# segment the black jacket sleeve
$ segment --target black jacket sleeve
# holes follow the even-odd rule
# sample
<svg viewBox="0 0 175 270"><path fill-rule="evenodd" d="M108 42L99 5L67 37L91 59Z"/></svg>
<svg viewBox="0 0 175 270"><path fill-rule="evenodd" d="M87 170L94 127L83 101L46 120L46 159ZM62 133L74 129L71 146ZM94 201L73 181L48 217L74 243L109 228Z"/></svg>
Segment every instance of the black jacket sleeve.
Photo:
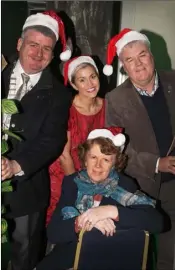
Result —
<svg viewBox="0 0 175 270"><path fill-rule="evenodd" d="M59 201L51 219L50 223L48 225L47 230L47 234L49 242L53 243L53 244L72 241L76 241L77 239L77 235L75 232L75 218L72 218L64 221L61 212L62 208L66 206L74 206L75 204L76 199L77 195L77 189L76 185L73 180L76 174L75 172L75 174L68 176L65 177L63 181L62 187L62 191L60 201Z"/></svg>
<svg viewBox="0 0 175 270"><path fill-rule="evenodd" d="M119 229L132 229L132 228L141 230L145 230L151 233L159 233L165 230L165 216L162 214L156 209L150 206L142 205L134 205L136 206L128 207L124 207L120 206L118 207L119 213L119 222L116 223L116 228Z"/></svg>
<svg viewBox="0 0 175 270"><path fill-rule="evenodd" d="M25 177L28 177L35 173L44 167L48 165L61 154L63 150L67 140L67 129L69 114L69 109L71 105L71 95L65 90L65 94L61 96L59 101L59 96L53 94L52 101L49 107L49 109L46 117L40 131L35 139L27 142L27 146L21 152L14 156L14 158L20 165L25 174Z"/></svg>

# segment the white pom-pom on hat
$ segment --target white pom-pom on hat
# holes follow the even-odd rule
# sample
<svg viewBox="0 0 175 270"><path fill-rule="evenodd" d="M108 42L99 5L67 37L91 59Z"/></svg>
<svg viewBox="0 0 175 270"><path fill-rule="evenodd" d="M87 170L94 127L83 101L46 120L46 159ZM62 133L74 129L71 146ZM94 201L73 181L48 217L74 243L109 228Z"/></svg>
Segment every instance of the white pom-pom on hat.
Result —
<svg viewBox="0 0 175 270"><path fill-rule="evenodd" d="M126 139L124 135L125 134L119 133L121 134L116 134L118 135L114 136L113 141L114 144L119 147L123 146L125 143Z"/></svg>
<svg viewBox="0 0 175 270"><path fill-rule="evenodd" d="M112 75L113 71L113 67L110 65L105 65L103 69L103 73L107 76L108 76Z"/></svg>
<svg viewBox="0 0 175 270"><path fill-rule="evenodd" d="M60 57L61 61L68 61L70 59L71 55L71 51L72 50L68 49L64 51L60 54Z"/></svg>

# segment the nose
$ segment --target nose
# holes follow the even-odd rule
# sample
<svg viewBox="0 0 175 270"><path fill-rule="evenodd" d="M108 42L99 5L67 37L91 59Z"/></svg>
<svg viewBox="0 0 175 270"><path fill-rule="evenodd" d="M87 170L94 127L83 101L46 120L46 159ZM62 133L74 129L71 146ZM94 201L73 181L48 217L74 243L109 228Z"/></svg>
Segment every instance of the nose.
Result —
<svg viewBox="0 0 175 270"><path fill-rule="evenodd" d="M42 57L43 53L43 51L41 47L39 47L37 53L38 57Z"/></svg>
<svg viewBox="0 0 175 270"><path fill-rule="evenodd" d="M141 62L139 58L136 58L135 61L135 65L138 66L142 63Z"/></svg>
<svg viewBox="0 0 175 270"><path fill-rule="evenodd" d="M98 168L102 167L101 166L101 162L100 159L97 159L96 162L95 166Z"/></svg>
<svg viewBox="0 0 175 270"><path fill-rule="evenodd" d="M93 87L93 83L91 79L89 79L88 82L88 86L89 88Z"/></svg>

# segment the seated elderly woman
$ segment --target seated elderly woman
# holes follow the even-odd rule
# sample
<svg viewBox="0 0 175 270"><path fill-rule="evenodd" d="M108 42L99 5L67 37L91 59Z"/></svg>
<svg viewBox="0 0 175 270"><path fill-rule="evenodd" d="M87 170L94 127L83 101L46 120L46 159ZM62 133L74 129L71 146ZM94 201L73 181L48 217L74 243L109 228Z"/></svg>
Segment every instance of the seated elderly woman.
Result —
<svg viewBox="0 0 175 270"><path fill-rule="evenodd" d="M103 234L107 236L114 236L115 232L120 229L128 229L133 228L141 230L146 230L153 233L160 233L163 229L164 217L155 209L155 201L140 191L136 190L132 193L122 187L122 182L125 176L118 172L125 166L126 160L126 156L122 152L125 141L125 136L119 132L123 129L117 128L99 129L91 131L85 143L79 146L79 155L84 167L81 171L65 177L63 181L61 198L57 206L47 229L48 235L48 240L52 243L57 245L52 251L36 269L49 269L67 269L72 267L73 265L77 242L77 233L82 229L89 231L93 229L99 230ZM128 185L125 182L125 187Z"/></svg>

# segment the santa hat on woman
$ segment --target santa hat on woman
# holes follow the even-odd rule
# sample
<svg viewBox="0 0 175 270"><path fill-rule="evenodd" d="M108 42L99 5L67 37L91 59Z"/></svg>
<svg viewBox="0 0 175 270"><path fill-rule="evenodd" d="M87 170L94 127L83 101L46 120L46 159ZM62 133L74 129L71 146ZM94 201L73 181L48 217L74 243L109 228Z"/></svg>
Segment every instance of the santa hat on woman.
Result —
<svg viewBox="0 0 175 270"><path fill-rule="evenodd" d="M122 134L123 128L117 127L111 127L107 128L101 129L96 129L90 132L87 139L94 139L100 137L108 138L111 139L111 140L115 146L119 147L121 151L123 151L125 144L126 138L124 134Z"/></svg>
<svg viewBox="0 0 175 270"><path fill-rule="evenodd" d="M138 40L146 42L150 47L150 43L146 35L128 28L124 28L120 33L116 35L109 41L107 49L107 61L106 59L107 64L105 65L103 69L103 73L108 76L109 76L113 73L113 69L112 65L111 65L116 54L119 56L123 48L129 43L133 41L138 41Z"/></svg>
<svg viewBox="0 0 175 270"><path fill-rule="evenodd" d="M66 61L70 59L71 55L71 52L66 43L65 31L63 22L61 19L54 11L50 10L51 11L46 11L42 13L37 13L33 15L30 15L26 20L23 26L23 30L24 30L28 27L35 26L44 26L50 29L55 34L56 38L57 41L59 38L60 37L63 48L63 52L60 54L60 58L62 61Z"/></svg>
<svg viewBox="0 0 175 270"><path fill-rule="evenodd" d="M63 73L64 77L64 84L67 85L69 79L70 82L72 80L72 76L77 67L81 64L83 63L87 64L86 63L90 64L94 67L98 74L98 69L93 59L89 56L80 56L73 58L68 61L64 64L64 69Z"/></svg>

